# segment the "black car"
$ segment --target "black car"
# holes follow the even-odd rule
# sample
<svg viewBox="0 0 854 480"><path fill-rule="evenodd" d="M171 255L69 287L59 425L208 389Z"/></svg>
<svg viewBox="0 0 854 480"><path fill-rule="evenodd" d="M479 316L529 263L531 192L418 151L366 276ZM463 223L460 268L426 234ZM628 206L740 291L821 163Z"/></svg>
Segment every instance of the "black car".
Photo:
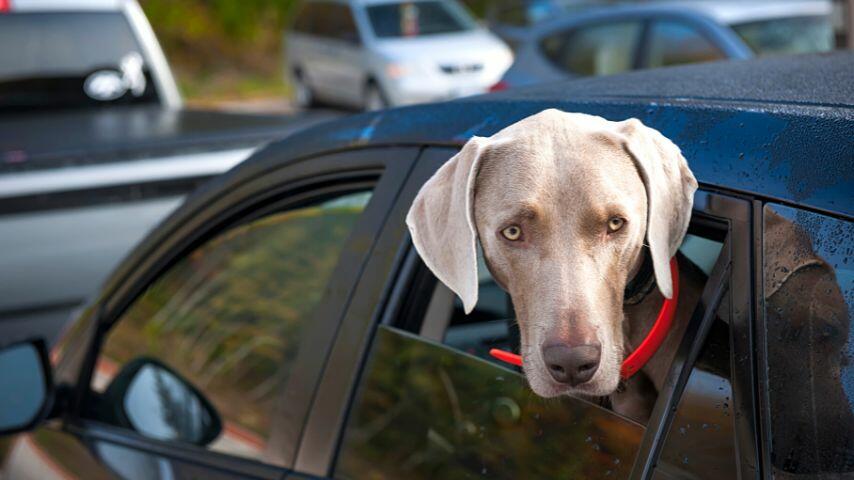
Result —
<svg viewBox="0 0 854 480"><path fill-rule="evenodd" d="M0 360L0 421L4 431L32 429L30 433L0 439L5 478L310 478L365 479L500 478L850 478L854 473L854 371L851 321L854 298L854 168L854 54L835 54L667 69L566 83L453 102L371 113L326 124L267 147L193 196L135 250L49 355L39 339L5 338ZM637 424L597 404L574 398L543 400L531 393L520 373L489 360L488 348L518 346L511 302L490 278L481 278L481 302L469 317L423 265L410 243L403 219L419 187L473 135L488 135L522 118L550 107L600 115L613 120L637 117L679 144L700 183L689 235L681 251L708 275L704 290L648 424Z"/></svg>

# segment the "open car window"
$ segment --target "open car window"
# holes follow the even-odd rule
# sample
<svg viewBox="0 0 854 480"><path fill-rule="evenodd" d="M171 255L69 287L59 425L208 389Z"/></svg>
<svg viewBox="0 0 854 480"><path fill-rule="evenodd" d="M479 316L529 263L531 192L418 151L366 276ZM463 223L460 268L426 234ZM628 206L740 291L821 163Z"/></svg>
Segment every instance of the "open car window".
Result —
<svg viewBox="0 0 854 480"><path fill-rule="evenodd" d="M519 371L488 356L489 348L518 350L518 333L509 296L500 289L487 273L481 273L479 303L469 316L464 315L459 301L423 267L410 281L409 297L400 310L398 323L379 328L345 428L335 472L335 478L548 478L628 478L633 468L644 468L645 458L657 456L661 461L649 464L659 479L686 474L696 478L721 478L737 470L732 418L724 405L730 398L728 302L719 298L729 279L729 257L723 258L727 231L692 224L679 261L691 262L709 278L702 295L709 298L690 320L690 326L705 325L697 334L683 340L681 347L701 345L700 362L682 360L672 368L684 377L685 391L671 386L658 400L655 426L646 426L608 410L607 402L591 401L569 396L545 400L533 394Z"/></svg>

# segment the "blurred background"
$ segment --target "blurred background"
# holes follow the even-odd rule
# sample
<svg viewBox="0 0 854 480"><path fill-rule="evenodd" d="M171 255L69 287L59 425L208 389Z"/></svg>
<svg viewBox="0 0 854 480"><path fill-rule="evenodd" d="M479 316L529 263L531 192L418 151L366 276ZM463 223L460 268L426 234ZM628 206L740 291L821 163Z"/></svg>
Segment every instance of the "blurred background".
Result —
<svg viewBox="0 0 854 480"><path fill-rule="evenodd" d="M555 80L562 76L614 73L642 66L625 58L641 43L641 21L663 20L653 27L654 38L645 38L647 49L669 42L683 42L681 56L657 65L687 63L731 57L742 58L754 53L759 55L812 52L852 46L847 32L851 30L852 2L819 0L763 2L709 1L657 2L598 2L563 0L467 0L460 4L477 22L475 26L443 17L434 4L455 6L453 1L392 3L401 13L410 8L421 11L422 31L402 32L401 37L424 37L429 31L487 27L517 52L518 59L506 83L488 86L497 89L516 83ZM302 51L288 51L288 41L294 36L282 34L299 19L315 14L319 24L308 35L322 42L322 38L341 34L346 28L336 27L342 13L307 8L297 0L248 0L237 2L226 0L140 0L142 6L163 46L188 105L260 111L291 111L300 79L293 79L294 66L285 55L302 56ZM370 14L367 27L345 43L373 35L407 15ZM588 52L575 52L575 58L562 59L558 37L572 30L579 48ZM725 36L711 28L717 26L726 34L729 26L752 51L743 53L727 44ZM540 52L532 52L526 42L541 40ZM598 56L600 65L579 65ZM706 47L695 34L713 39ZM414 61L426 52L421 51L402 61ZM578 26L572 18L586 17ZM433 49L448 48L437 42ZM597 28L579 29L587 23ZM629 20L634 16L638 21L636 26ZM557 72L547 71L557 65Z"/></svg>

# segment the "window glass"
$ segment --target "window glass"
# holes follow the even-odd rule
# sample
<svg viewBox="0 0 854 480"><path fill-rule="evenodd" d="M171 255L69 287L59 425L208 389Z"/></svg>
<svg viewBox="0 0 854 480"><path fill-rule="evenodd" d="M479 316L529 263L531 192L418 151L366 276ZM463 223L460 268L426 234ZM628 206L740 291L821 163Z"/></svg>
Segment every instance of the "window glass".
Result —
<svg viewBox="0 0 854 480"><path fill-rule="evenodd" d="M11 109L48 109L89 107L105 102L149 103L158 101L144 58L128 22L121 13L103 12L43 12L0 14L0 111ZM92 75L103 70L111 70L114 75L108 78L102 75L99 81ZM133 86L129 88L107 88L114 83Z"/></svg>
<svg viewBox="0 0 854 480"><path fill-rule="evenodd" d="M313 33L314 27L315 29L314 23L317 16L316 12L317 4L313 3L308 3L303 5L296 17L293 28L294 31L305 33Z"/></svg>
<svg viewBox="0 0 854 480"><path fill-rule="evenodd" d="M359 36L352 12L350 6L341 4L330 4L323 18L326 28L326 36L340 40L354 43L359 41Z"/></svg>
<svg viewBox="0 0 854 480"><path fill-rule="evenodd" d="M732 387L731 382L729 321L730 301L728 293L722 300L717 315L680 399L671 425L663 446L654 478L690 478L716 480L737 478Z"/></svg>
<svg viewBox="0 0 854 480"><path fill-rule="evenodd" d="M568 397L545 400L532 395L522 375L388 327L380 327L346 430L334 477L343 479L376 478L414 479L462 478L518 479L523 478L627 478L643 434L643 427L589 402Z"/></svg>
<svg viewBox="0 0 854 480"><path fill-rule="evenodd" d="M634 21L626 22L598 24L567 32L563 32L546 38L541 43L542 53L559 68L573 74L582 75L607 75L632 70L634 57L641 28L640 22Z"/></svg>
<svg viewBox="0 0 854 480"><path fill-rule="evenodd" d="M717 47L695 29L680 22L661 21L653 24L650 30L647 67L651 68L710 61L724 58L722 54Z"/></svg>
<svg viewBox="0 0 854 480"><path fill-rule="evenodd" d="M830 17L820 16L813 17L776 18L768 20L732 25L733 29L752 50L759 55L778 54L796 54L832 51L834 40L833 28Z"/></svg>
<svg viewBox="0 0 854 480"><path fill-rule="evenodd" d="M417 2L406 2L381 4L367 7L367 14L375 36L379 38L410 37L459 32L474 29L476 24L465 11L457 5L451 2L441 1L419 1Z"/></svg>
<svg viewBox="0 0 854 480"><path fill-rule="evenodd" d="M766 327L771 437L771 460L776 478L840 478L854 474L854 340L854 330L851 326L854 297L854 263L852 247L854 225L850 222L778 205L767 205L764 210L764 299Z"/></svg>
<svg viewBox="0 0 854 480"><path fill-rule="evenodd" d="M285 464L277 455L275 426L282 413L276 401L289 377L300 345L300 339L323 295L346 241L370 196L369 192L355 193L274 214L228 230L190 253L159 278L130 307L108 334L92 380L95 404L90 413L98 419L124 427L132 425L104 413L115 409L109 394L123 372L147 358L159 363L147 364L160 374L149 379L136 377L122 403L125 409L132 407L134 398L153 398L167 394L163 379L171 381L184 396L191 396L169 369L193 385L221 416L222 432L207 445L214 450ZM173 438L178 430L168 410L177 402L174 398L165 404L159 438ZM184 411L205 407L200 402L185 403ZM154 401L145 415L153 415ZM125 411L131 422L135 416Z"/></svg>

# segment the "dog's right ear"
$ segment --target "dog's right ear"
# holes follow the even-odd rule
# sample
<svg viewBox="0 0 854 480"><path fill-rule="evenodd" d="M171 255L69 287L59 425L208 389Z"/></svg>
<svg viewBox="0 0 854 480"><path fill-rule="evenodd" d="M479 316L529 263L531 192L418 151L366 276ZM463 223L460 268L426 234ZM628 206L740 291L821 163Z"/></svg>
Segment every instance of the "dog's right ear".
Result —
<svg viewBox="0 0 854 480"><path fill-rule="evenodd" d="M462 300L465 312L470 313L476 304L478 295L477 253L476 248L477 232L473 217L475 181L480 161L487 138L473 136L464 146L460 152L444 164L421 188L407 214L406 222L416 249L429 269Z"/></svg>

